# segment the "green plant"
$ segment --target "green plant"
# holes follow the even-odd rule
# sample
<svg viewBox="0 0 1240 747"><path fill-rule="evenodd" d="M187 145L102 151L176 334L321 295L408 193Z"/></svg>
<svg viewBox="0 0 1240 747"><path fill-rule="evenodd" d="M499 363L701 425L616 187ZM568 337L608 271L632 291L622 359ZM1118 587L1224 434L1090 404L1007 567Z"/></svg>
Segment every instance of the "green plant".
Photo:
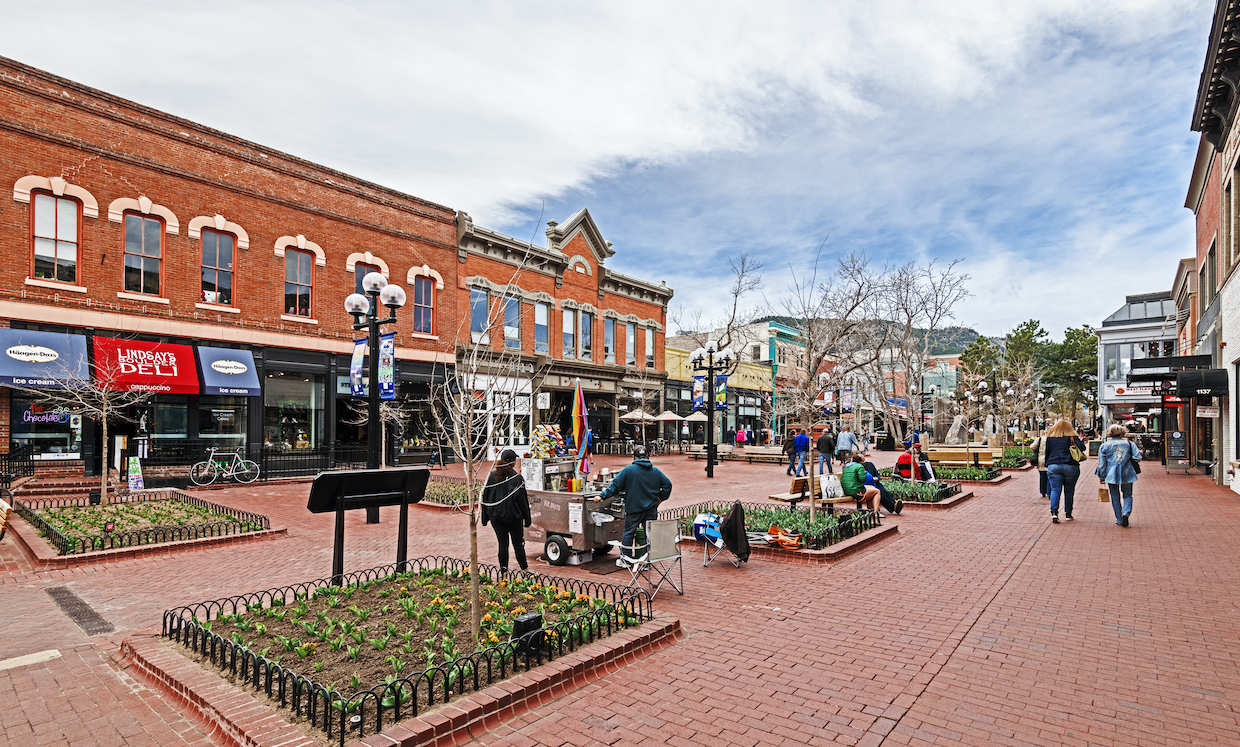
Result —
<svg viewBox="0 0 1240 747"><path fill-rule="evenodd" d="M349 646L347 650L348 659L356 661L360 654L360 646Z"/></svg>

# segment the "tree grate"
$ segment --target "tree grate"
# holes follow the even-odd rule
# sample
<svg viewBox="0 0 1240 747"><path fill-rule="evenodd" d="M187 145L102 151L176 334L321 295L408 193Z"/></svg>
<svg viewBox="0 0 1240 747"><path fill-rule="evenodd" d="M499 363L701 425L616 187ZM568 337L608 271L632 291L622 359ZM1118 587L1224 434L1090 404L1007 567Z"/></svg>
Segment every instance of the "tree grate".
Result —
<svg viewBox="0 0 1240 747"><path fill-rule="evenodd" d="M53 587L45 590L61 610L65 614L89 636L105 634L114 632L115 628L109 623L82 599L67 587Z"/></svg>

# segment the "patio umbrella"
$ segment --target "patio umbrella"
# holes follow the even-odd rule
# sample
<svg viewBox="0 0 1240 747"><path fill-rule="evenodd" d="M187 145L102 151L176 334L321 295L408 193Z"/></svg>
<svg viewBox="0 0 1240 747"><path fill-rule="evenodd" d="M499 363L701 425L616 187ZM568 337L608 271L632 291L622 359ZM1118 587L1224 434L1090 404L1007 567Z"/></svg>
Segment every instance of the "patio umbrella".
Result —
<svg viewBox="0 0 1240 747"><path fill-rule="evenodd" d="M652 422L658 419L650 415L643 410L636 410L619 417L622 420Z"/></svg>
<svg viewBox="0 0 1240 747"><path fill-rule="evenodd" d="M708 417L704 412L700 411L696 411L686 418L684 419L689 422L708 422Z"/></svg>
<svg viewBox="0 0 1240 747"><path fill-rule="evenodd" d="M577 379L575 388L572 414L573 436L578 449L576 471L583 474L588 474L590 468L588 456L589 438L587 415L587 408L580 380Z"/></svg>
<svg viewBox="0 0 1240 747"><path fill-rule="evenodd" d="M676 422L686 419L670 411L666 410L653 419L660 422Z"/></svg>

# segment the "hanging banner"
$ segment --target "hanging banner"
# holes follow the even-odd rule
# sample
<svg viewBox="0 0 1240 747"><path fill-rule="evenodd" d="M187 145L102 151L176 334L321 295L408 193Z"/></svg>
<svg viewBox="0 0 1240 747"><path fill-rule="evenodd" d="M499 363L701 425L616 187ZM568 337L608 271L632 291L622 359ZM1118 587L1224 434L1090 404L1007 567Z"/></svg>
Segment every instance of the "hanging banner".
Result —
<svg viewBox="0 0 1240 747"><path fill-rule="evenodd" d="M349 376L350 388L351 392L354 397L360 397L364 396L365 390L363 378L363 365L366 352L367 339L355 340L355 345L350 363Z"/></svg>
<svg viewBox="0 0 1240 747"><path fill-rule="evenodd" d="M853 390L850 388L846 388L841 391L841 412L844 414L851 414L853 411Z"/></svg>
<svg viewBox="0 0 1240 747"><path fill-rule="evenodd" d="M378 378L380 398L386 400L395 399L395 332L382 334L380 340L378 370Z"/></svg>
<svg viewBox="0 0 1240 747"><path fill-rule="evenodd" d="M715 383L715 409L718 411L726 411L727 407L727 375L717 375Z"/></svg>
<svg viewBox="0 0 1240 747"><path fill-rule="evenodd" d="M705 376L695 376L693 381L692 400L692 411L698 411L705 410Z"/></svg>

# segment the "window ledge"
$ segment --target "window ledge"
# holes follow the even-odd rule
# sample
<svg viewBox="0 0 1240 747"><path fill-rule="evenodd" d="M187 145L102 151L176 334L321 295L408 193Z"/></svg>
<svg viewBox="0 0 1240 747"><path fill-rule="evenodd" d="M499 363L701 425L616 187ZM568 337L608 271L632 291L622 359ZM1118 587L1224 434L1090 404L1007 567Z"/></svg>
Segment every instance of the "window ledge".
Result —
<svg viewBox="0 0 1240 747"><path fill-rule="evenodd" d="M411 337L417 339L432 340L437 341L441 338L437 335L421 333L413 332L415 333L411 333Z"/></svg>
<svg viewBox="0 0 1240 747"><path fill-rule="evenodd" d="M170 299L149 295L123 292L117 292L118 298L147 303L153 303L166 305L170 304Z"/></svg>
<svg viewBox="0 0 1240 747"><path fill-rule="evenodd" d="M63 291L82 293L88 293L88 288L74 284L27 277L24 282L26 285Z"/></svg>
<svg viewBox="0 0 1240 747"><path fill-rule="evenodd" d="M216 304L202 303L196 302L195 307L203 310L219 312L235 314L239 314L240 310L237 308Z"/></svg>
<svg viewBox="0 0 1240 747"><path fill-rule="evenodd" d="M314 325L318 325L318 321L310 318L292 315L281 314L281 319L285 321Z"/></svg>

